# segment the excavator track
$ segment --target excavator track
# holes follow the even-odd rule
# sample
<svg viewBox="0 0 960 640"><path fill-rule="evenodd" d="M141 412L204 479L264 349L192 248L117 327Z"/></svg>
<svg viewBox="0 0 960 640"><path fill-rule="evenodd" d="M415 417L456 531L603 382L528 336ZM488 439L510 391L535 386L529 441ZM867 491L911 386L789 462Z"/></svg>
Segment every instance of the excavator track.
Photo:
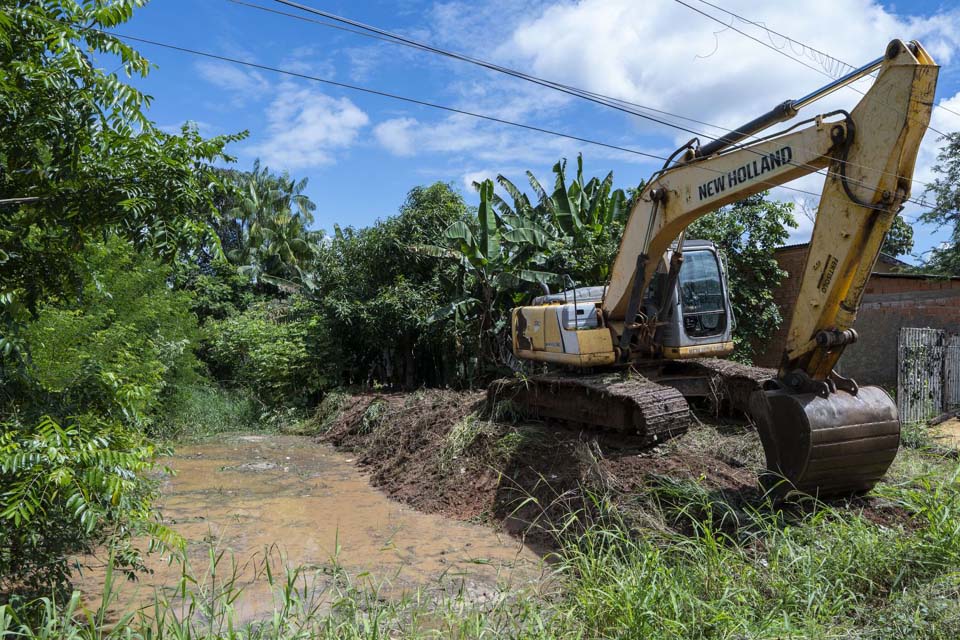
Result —
<svg viewBox="0 0 960 640"><path fill-rule="evenodd" d="M701 358L703 359L675 360L665 362L653 379L660 383L675 386L688 397L702 397L708 400L715 414L749 415L751 394L763 388L764 383L776 376L776 370L767 368L752 366L716 358Z"/></svg>
<svg viewBox="0 0 960 640"><path fill-rule="evenodd" d="M526 379L500 379L491 384L488 390L488 399L492 402L508 400L525 413L544 418L549 418L575 427L614 432L638 438L641 445L652 445L684 433L690 426L692 419L687 401L679 391L673 387L659 384L635 373L621 372L592 375L565 375L558 373L533 376Z"/></svg>

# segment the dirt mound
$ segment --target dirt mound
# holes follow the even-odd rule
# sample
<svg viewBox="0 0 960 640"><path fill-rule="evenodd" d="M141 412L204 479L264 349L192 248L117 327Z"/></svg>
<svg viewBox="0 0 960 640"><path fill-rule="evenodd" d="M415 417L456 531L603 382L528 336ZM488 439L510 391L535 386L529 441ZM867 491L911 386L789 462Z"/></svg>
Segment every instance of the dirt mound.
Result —
<svg viewBox="0 0 960 640"><path fill-rule="evenodd" d="M763 463L761 447L755 432L742 426L698 425L685 434L650 450L642 441L621 435L578 431L551 424L518 420L490 414L483 392L432 390L406 394L363 394L345 398L321 439L354 452L360 464L369 472L371 482L394 498L421 510L459 519L502 522L509 530L527 535L528 542L549 542L552 537L537 525L555 525L573 512L590 511L590 493L611 495L625 509L635 504L641 513L652 498L666 504L700 499L705 506L713 502L735 510L758 505L764 500L756 477ZM866 497L842 504L876 523L885 525L909 519L909 514L896 513L888 506Z"/></svg>
<svg viewBox="0 0 960 640"><path fill-rule="evenodd" d="M664 475L701 482L705 486L735 493L753 491L757 481L753 470L716 456L694 453L683 446L686 437L654 450L645 449L642 442L621 436L580 432L542 423L500 421L486 415L484 392L423 391L412 394L364 394L347 398L323 439L357 454L358 460L370 473L371 482L395 498L423 511L440 513L460 519L493 519L505 522L511 530L524 530L532 523L558 517L582 506L583 488L631 493L649 486L651 478Z"/></svg>

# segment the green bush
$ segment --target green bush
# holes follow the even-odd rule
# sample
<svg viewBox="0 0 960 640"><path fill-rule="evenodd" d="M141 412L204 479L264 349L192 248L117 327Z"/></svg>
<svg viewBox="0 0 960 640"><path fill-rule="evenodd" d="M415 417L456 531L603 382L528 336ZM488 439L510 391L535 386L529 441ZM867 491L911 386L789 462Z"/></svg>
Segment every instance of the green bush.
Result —
<svg viewBox="0 0 960 640"><path fill-rule="evenodd" d="M285 404L302 405L315 398L318 392L327 385L327 381L318 370L318 359L323 357L308 347L310 320L303 318L298 308L279 301L259 301L243 313L218 321L208 322L204 329L204 356L216 377L228 384L249 389L265 406L274 407Z"/></svg>
<svg viewBox="0 0 960 640"><path fill-rule="evenodd" d="M26 376L22 376L17 409L32 418L49 413L61 418L79 413L92 412L139 429L152 427L165 387L174 378L190 377L197 364L192 347L198 335L196 319L189 310L190 294L172 291L166 282L171 270L156 261L140 255L123 242L113 239L104 244L92 247L84 255L90 272L77 301L54 300L40 307L36 316L22 331L27 347Z"/></svg>
<svg viewBox="0 0 960 640"><path fill-rule="evenodd" d="M84 415L61 424L49 416L29 425L15 420L3 423L0 435L0 561L0 601L15 595L20 597L68 593L70 572L69 556L90 552L109 540L114 548L120 565L132 569L139 567L139 555L130 543L135 534L147 532L172 540L173 535L152 521L151 505L156 485L144 475L153 469L159 451L141 435L114 421L105 421L91 415Z"/></svg>
<svg viewBox="0 0 960 640"><path fill-rule="evenodd" d="M65 588L69 574L68 558L108 541L128 548L132 534L156 526L149 524L153 484L142 475L152 468L157 452L145 436L155 428L166 390L174 380L191 380L197 364L191 348L198 332L187 294L171 290L167 283L169 269L115 239L88 248L80 258L88 271L75 298L48 300L22 328L23 358L0 361L0 379L5 392L0 398L0 576L0 593L25 592ZM129 548L118 556L130 566L136 566L136 554Z"/></svg>

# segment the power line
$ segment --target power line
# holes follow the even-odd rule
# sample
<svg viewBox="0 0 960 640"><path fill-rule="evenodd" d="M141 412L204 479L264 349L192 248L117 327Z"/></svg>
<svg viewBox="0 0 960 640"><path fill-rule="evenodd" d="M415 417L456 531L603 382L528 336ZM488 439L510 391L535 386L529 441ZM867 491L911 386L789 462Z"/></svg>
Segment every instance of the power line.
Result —
<svg viewBox="0 0 960 640"><path fill-rule="evenodd" d="M241 0L228 0L233 3L325 26L331 26L338 29L409 47L466 62L550 88L634 115L679 130L712 139L712 137L704 133L650 116L622 106L626 104L719 129L725 133L731 133L730 129L678 115L670 112L659 110L559 83L463 54L446 50L367 24L291 0L274 0L274 2L345 24L349 28L265 7ZM890 172L850 162L849 166L856 166L887 175L899 176ZM875 188L860 181L850 180L855 184L877 192ZM826 170L818 170L814 172L826 176ZM760 152L746 148L759 157ZM919 180L910 181L927 186ZM681 2L695 11L700 11ZM819 72L815 67L810 67Z"/></svg>
<svg viewBox="0 0 960 640"><path fill-rule="evenodd" d="M666 162L667 157L544 128L508 120L409 97L332 80L294 71L242 60L208 52L129 35L94 29L92 31L122 39L257 69L321 83L346 89L455 113L536 132L594 145ZM759 181L758 184L773 188L779 188L819 198L821 194L768 181ZM726 171L703 166L699 166L703 170L712 173L726 175Z"/></svg>
<svg viewBox="0 0 960 640"><path fill-rule="evenodd" d="M247 61L180 46L114 32L100 31L102 33L123 39L208 58L322 83L341 88L379 96L477 118L582 142L615 150L643 156L658 160L667 160L664 157L641 151L531 125L511 121L504 119L388 92L332 80L294 71Z"/></svg>
<svg viewBox="0 0 960 640"><path fill-rule="evenodd" d="M344 23L428 52L477 65L571 95L580 97L651 121L696 135L704 135L703 133L638 112L634 110L583 94L580 90L543 79L535 76L462 54L446 50L359 22L289 0L273 0L278 3Z"/></svg>
<svg viewBox="0 0 960 640"><path fill-rule="evenodd" d="M815 48L801 41L778 32L761 23L751 20L711 2L707 0L697 0L700 2L736 18L746 23L753 25L766 31L770 34L778 36L790 42L798 44L805 50L812 51L826 58L834 61L851 69L855 68L853 65L823 51ZM934 104L933 107L941 109L959 117L959 113L941 104Z"/></svg>
<svg viewBox="0 0 960 640"><path fill-rule="evenodd" d="M302 73L246 61L189 48L124 34L107 31L88 26L80 26L79 31L88 31L112 37L141 43L208 58L322 83L329 85L433 108L550 135L668 162L672 159L641 151L531 125L519 123L496 117L438 104L418 99L314 76ZM768 181L759 181L758 184L773 188L778 188L820 198L821 194ZM702 170L724 176L726 171L700 166ZM876 189L857 181L850 181L876 192ZM809 169L809 165L799 165L795 163L787 163L802 168ZM763 154L741 146L742 150L750 151L758 155ZM827 175L818 170L812 170L811 174ZM906 201L923 206L921 203L908 199ZM44 18L55 23L59 21Z"/></svg>
<svg viewBox="0 0 960 640"><path fill-rule="evenodd" d="M790 55L784 51L742 30L727 24L718 18L689 4L683 0L673 0L677 3L688 8L693 11L738 33L783 56L816 72L829 78L834 79L832 75L822 69ZM851 85L845 85L845 87L858 93L865 96L864 92ZM942 136L946 136L946 134L931 126L927 123L927 128ZM895 109L894 107L887 104L888 108Z"/></svg>
<svg viewBox="0 0 960 640"><path fill-rule="evenodd" d="M520 79L542 82L544 87L556 89L560 88L575 92L576 97L596 98L595 102L604 106L614 106L610 103L637 108L721 130L725 133L729 133L729 129L693 118L622 99L546 79L461 54L443 51L444 55L449 54L459 60L479 65L498 72L508 72ZM432 46L405 38L401 38L395 34L377 29L388 36L327 22L242 0L227 0L231 3L313 24L396 45L404 46L429 53L437 53L441 51ZM348 21L348 19L302 5L292 5L307 11L329 16L331 19ZM641 117L645 115L631 110L627 112ZM690 131L691 133L711 137L701 133ZM665 123L674 128L678 128L672 123ZM364 28L376 29L365 24Z"/></svg>

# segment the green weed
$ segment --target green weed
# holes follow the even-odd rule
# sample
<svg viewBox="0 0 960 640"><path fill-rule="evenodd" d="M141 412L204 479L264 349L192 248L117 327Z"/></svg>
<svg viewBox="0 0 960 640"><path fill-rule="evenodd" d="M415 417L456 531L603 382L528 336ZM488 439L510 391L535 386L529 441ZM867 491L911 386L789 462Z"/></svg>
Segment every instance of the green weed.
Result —
<svg viewBox="0 0 960 640"><path fill-rule="evenodd" d="M462 456L474 443L481 434L489 430L490 424L475 414L469 414L453 426L448 433L442 450L440 454L440 468L448 468L454 460Z"/></svg>
<svg viewBox="0 0 960 640"><path fill-rule="evenodd" d="M312 415L305 419L299 421L285 429L284 432L296 435L316 436L326 433L341 413L345 401L349 398L349 394L337 391L327 393Z"/></svg>
<svg viewBox="0 0 960 640"><path fill-rule="evenodd" d="M158 426L158 436L165 439L196 440L208 438L221 433L258 430L261 422L258 407L252 396L241 389L226 389L212 383L201 382L196 384L184 384L176 386L167 399L165 412Z"/></svg>

